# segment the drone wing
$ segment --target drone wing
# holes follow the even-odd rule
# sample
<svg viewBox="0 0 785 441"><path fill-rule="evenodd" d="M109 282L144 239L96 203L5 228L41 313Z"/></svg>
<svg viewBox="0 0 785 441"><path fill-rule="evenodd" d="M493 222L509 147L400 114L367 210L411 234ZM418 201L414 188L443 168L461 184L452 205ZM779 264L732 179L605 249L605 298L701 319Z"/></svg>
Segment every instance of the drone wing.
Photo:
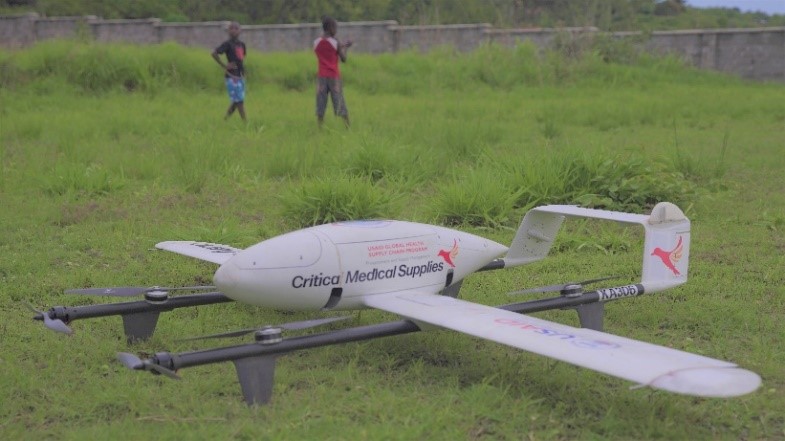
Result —
<svg viewBox="0 0 785 441"><path fill-rule="evenodd" d="M457 331L529 351L655 388L683 394L707 397L728 397L746 394L757 389L761 381L759 376L732 363L588 329L568 326L496 308L464 301L450 297L410 291L366 296L364 301L367 306L397 314L413 320Z"/></svg>
<svg viewBox="0 0 785 441"><path fill-rule="evenodd" d="M167 241L156 244L156 248L180 254L220 265L228 260L242 250L225 245L204 242L182 241Z"/></svg>

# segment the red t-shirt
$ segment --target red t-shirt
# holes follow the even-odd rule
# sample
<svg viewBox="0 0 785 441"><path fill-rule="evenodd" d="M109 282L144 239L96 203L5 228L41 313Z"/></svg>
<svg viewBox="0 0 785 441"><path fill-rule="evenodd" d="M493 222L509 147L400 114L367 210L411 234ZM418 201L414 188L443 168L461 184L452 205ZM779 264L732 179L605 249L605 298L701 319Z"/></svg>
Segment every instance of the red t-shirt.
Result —
<svg viewBox="0 0 785 441"><path fill-rule="evenodd" d="M338 64L339 60L338 49L338 42L335 38L329 37L330 38L319 37L314 42L314 51L318 60L318 76L323 77L336 78L340 78L340 73Z"/></svg>

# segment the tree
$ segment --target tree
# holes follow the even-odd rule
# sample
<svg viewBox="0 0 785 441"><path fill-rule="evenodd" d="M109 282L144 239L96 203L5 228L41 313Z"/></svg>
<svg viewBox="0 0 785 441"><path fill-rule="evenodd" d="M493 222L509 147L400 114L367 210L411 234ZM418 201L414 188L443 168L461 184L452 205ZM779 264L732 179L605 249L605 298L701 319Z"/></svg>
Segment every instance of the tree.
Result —
<svg viewBox="0 0 785 441"><path fill-rule="evenodd" d="M655 15L666 16L671 16L678 15L686 11L686 6L683 0L666 0L657 2L654 11Z"/></svg>

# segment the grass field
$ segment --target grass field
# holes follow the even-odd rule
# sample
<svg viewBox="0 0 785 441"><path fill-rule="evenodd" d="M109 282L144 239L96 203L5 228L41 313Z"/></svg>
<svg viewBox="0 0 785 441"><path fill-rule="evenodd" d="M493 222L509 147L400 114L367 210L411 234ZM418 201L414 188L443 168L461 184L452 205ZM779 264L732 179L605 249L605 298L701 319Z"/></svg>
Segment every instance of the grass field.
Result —
<svg viewBox="0 0 785 441"><path fill-rule="evenodd" d="M490 47L463 56L445 49L429 55L352 56L343 70L353 126L348 131L331 114L320 132L313 115L312 55L251 53L247 105L249 124L221 120L227 104L218 70L206 52L172 46L142 48L57 42L18 53L0 52L0 347L0 439L785 439L785 176L785 85L751 83L685 68L675 61L638 58L627 64L603 62L602 47L575 60L557 52L539 55L528 45L512 50ZM194 239L244 247L295 228L336 219L380 217L446 224L508 244L525 210L540 203L574 203L643 213L660 199L679 203L693 222L689 283L675 290L607 305L606 331L738 363L760 374L764 385L754 394L729 400L700 399L629 387L627 382L491 343L445 331L414 334L291 354L279 359L273 403L261 408L246 408L230 363L181 370L182 382L126 370L115 359L115 352L186 351L206 346L175 339L310 317L233 304L200 307L163 314L152 340L128 347L119 318L76 321L72 338L51 333L34 321L22 301L41 307L98 303L99 299L63 295L63 289L94 286L153 285L177 286L210 283L214 266L152 249L158 241ZM521 268L475 275L463 283L462 298L491 305L513 302L507 291L617 273L634 282L640 273L640 232L600 223L573 222L565 226L549 259ZM395 318L379 311L354 313L353 326ZM575 312L553 311L538 316L577 325Z"/></svg>

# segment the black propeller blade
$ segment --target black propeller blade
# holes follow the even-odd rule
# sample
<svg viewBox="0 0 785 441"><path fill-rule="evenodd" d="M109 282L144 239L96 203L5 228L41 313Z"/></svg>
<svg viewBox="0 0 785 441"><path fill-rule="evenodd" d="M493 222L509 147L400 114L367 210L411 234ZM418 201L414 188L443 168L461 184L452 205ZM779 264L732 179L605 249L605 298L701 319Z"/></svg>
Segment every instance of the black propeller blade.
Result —
<svg viewBox="0 0 785 441"><path fill-rule="evenodd" d="M58 319L52 319L47 312L42 311L35 308L30 304L25 302L25 304L29 309L38 314L32 318L35 320L39 320L43 321L46 327L51 330L69 335L73 334L73 330L65 324L62 320Z"/></svg>
<svg viewBox="0 0 785 441"><path fill-rule="evenodd" d="M136 370L144 370L153 372L159 374L161 374L173 379L182 379L175 372L171 370L154 363L149 360L142 360L134 354L121 352L117 354L117 359L129 369Z"/></svg>
<svg viewBox="0 0 785 441"><path fill-rule="evenodd" d="M273 329L298 330L310 328L348 319L352 317L346 316L338 316L319 319L315 319L293 322L286 323L278 325L261 327L259 328L251 328L223 333L195 337L177 340L178 341L191 341L207 339L236 337L249 334L253 332L268 329Z"/></svg>
<svg viewBox="0 0 785 441"><path fill-rule="evenodd" d="M153 291L162 291L166 292L173 291L182 291L186 290L190 291L205 290L213 290L217 288L214 286L201 286L179 287L161 287L156 286L152 287L121 287L99 288L71 289L65 291L66 294L97 295L119 297L129 297L136 296Z"/></svg>
<svg viewBox="0 0 785 441"><path fill-rule="evenodd" d="M617 276L610 276L599 278L586 280L578 282L571 282L545 286L510 292L509 295L515 295L533 293L558 292L562 291L570 286L577 286L581 287L588 284L595 283L607 280L622 278L622 276L615 275Z"/></svg>

